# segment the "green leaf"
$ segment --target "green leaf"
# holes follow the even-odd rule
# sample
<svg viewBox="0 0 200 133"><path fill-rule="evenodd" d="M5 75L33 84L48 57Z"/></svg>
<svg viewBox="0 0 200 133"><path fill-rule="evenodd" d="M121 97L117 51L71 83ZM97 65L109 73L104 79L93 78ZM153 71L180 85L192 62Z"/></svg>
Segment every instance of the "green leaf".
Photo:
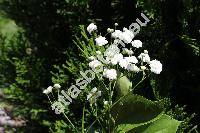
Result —
<svg viewBox="0 0 200 133"><path fill-rule="evenodd" d="M159 118L163 111L163 108L158 101L152 101L145 98L141 96L137 95L130 94L130 95L125 96L124 99L123 99L112 108L111 111L112 116L115 121L116 129L118 132L121 131L125 132L130 130L134 128L142 125L147 124L156 120L159 119Z"/></svg>
<svg viewBox="0 0 200 133"><path fill-rule="evenodd" d="M135 132L133 133L176 133L177 130L179 125L180 125L181 121L177 121L177 120L171 118L170 116L166 115L162 115L162 117L159 117L161 118L157 120L152 123L142 126L141 126L130 131L131 133Z"/></svg>

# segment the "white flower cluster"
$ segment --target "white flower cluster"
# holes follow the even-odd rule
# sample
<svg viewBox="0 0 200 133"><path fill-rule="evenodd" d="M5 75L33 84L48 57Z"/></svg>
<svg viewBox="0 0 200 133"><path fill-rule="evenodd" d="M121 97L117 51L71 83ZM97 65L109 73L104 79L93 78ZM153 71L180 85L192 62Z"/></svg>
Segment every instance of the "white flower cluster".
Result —
<svg viewBox="0 0 200 133"><path fill-rule="evenodd" d="M113 80L117 79L117 70L113 69L112 66L117 65L118 65L122 68L128 71L134 72L138 72L148 70L156 74L160 74L162 70L162 65L159 61L155 60L151 60L147 50L146 50L138 55L134 55L134 53L132 49L136 50L142 47L142 42L139 40L133 40L134 36L134 33L130 30L126 28L123 28L123 31L119 30L114 30L108 27L107 32L110 33L112 38L114 38L113 44L112 42L111 42L107 49L104 51L96 51L97 55L101 55L103 58L103 60L98 58L98 56L96 57L93 56L89 57L90 62L89 63L89 67L94 68L96 68L100 66L103 66L103 75L104 77L110 79L108 80ZM99 36L99 37L95 39L96 45L101 46L103 46L109 43L106 39L105 37ZM92 29L94 30L93 31L97 30L97 26L92 24L90 24L87 28L88 32L91 33L91 27L96 27ZM118 46L119 43L127 44L121 50ZM129 47L129 49L127 48L125 47ZM104 52L104 54L100 53Z"/></svg>
<svg viewBox="0 0 200 133"><path fill-rule="evenodd" d="M126 43L130 43L134 37L134 36L133 32L127 29L128 28L123 28L123 31L117 30L116 30L111 34L112 38L119 39L125 42Z"/></svg>
<svg viewBox="0 0 200 133"><path fill-rule="evenodd" d="M51 93L54 88L56 89L60 89L62 87L58 84L54 84L53 88L52 86L50 86L42 92L45 94L47 94Z"/></svg>

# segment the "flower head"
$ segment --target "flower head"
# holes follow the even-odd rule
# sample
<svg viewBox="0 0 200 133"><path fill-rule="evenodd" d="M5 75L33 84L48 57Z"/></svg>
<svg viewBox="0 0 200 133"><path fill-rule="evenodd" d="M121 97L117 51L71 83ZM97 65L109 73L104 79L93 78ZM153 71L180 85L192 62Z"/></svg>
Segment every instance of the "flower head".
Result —
<svg viewBox="0 0 200 133"><path fill-rule="evenodd" d="M102 46L107 44L108 42L105 37L99 36L99 37L95 39L95 41L98 46Z"/></svg>
<svg viewBox="0 0 200 133"><path fill-rule="evenodd" d="M140 59L144 62L149 63L150 62L150 58L148 54L149 53L142 53L137 57Z"/></svg>
<svg viewBox="0 0 200 133"><path fill-rule="evenodd" d="M104 101L104 106L106 106L110 103L108 101Z"/></svg>
<svg viewBox="0 0 200 133"><path fill-rule="evenodd" d="M129 62L127 63L134 63L134 64L138 63L138 61L136 57L135 56L132 56L128 57L123 58L125 59Z"/></svg>
<svg viewBox="0 0 200 133"><path fill-rule="evenodd" d="M148 51L146 50L144 50L144 54L148 54Z"/></svg>
<svg viewBox="0 0 200 133"><path fill-rule="evenodd" d="M44 94L49 94L50 92L49 93L47 89L46 89L44 90L43 91Z"/></svg>
<svg viewBox="0 0 200 133"><path fill-rule="evenodd" d="M53 88L54 87L50 86L48 88L43 91L43 93L48 95L48 94L52 92Z"/></svg>
<svg viewBox="0 0 200 133"><path fill-rule="evenodd" d="M162 63L161 65L160 61L156 60L152 60L152 62L151 60L149 64L150 68L150 71L156 74L160 74L160 73L162 70Z"/></svg>
<svg viewBox="0 0 200 133"><path fill-rule="evenodd" d="M93 23L91 23L87 28L87 30L90 34L94 31L97 30L97 26Z"/></svg>
<svg viewBox="0 0 200 133"><path fill-rule="evenodd" d="M127 29L128 28L123 28L123 32L120 39L124 41L126 43L130 43L134 37L134 36L133 32Z"/></svg>
<svg viewBox="0 0 200 133"><path fill-rule="evenodd" d="M104 69L103 76L109 79L110 80L118 79L117 78L117 71L114 69Z"/></svg>
<svg viewBox="0 0 200 133"><path fill-rule="evenodd" d="M54 84L54 88L56 89L60 89L61 88L60 84Z"/></svg>
<svg viewBox="0 0 200 133"><path fill-rule="evenodd" d="M47 91L52 92L53 88L54 87L50 86L47 88Z"/></svg>
<svg viewBox="0 0 200 133"><path fill-rule="evenodd" d="M138 72L141 70L134 64L129 64L127 68L128 71L132 71L137 73Z"/></svg>
<svg viewBox="0 0 200 133"><path fill-rule="evenodd" d="M119 61L119 64L122 68L127 69L127 68L130 63L126 60L128 59L123 59Z"/></svg>
<svg viewBox="0 0 200 133"><path fill-rule="evenodd" d="M111 37L117 39L121 39L122 37L122 31L118 30L115 30L111 35Z"/></svg>
<svg viewBox="0 0 200 133"><path fill-rule="evenodd" d="M142 47L142 42L139 40L135 40L131 42L132 46L136 48L138 48Z"/></svg>
<svg viewBox="0 0 200 133"><path fill-rule="evenodd" d="M109 57L113 57L115 55L120 53L120 49L115 45L110 45L106 50L104 53L104 56Z"/></svg>
<svg viewBox="0 0 200 133"><path fill-rule="evenodd" d="M110 62L112 63L110 64L117 65L115 64L119 63L119 61L123 59L123 55L121 54L116 54L112 57L114 58L111 58Z"/></svg>
<svg viewBox="0 0 200 133"><path fill-rule="evenodd" d="M103 64L99 61L95 59L96 60L94 60L89 63L89 67L94 68L98 67L99 66Z"/></svg>
<svg viewBox="0 0 200 133"><path fill-rule="evenodd" d="M142 66L140 67L142 71L146 70L146 66Z"/></svg>

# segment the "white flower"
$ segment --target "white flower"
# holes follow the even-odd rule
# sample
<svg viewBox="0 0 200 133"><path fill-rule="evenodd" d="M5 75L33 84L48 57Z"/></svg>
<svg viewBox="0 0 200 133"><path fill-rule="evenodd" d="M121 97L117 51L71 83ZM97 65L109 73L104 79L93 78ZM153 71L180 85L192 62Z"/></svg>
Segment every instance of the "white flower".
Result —
<svg viewBox="0 0 200 133"><path fill-rule="evenodd" d="M149 63L150 62L150 58L148 54L149 53L145 54L147 53L142 53L137 57L143 61L141 62L145 62Z"/></svg>
<svg viewBox="0 0 200 133"><path fill-rule="evenodd" d="M99 36L99 37L95 39L95 41L98 46L102 46L108 43L108 42L105 37Z"/></svg>
<svg viewBox="0 0 200 133"><path fill-rule="evenodd" d="M138 61L136 57L135 56L132 56L128 57L123 58L125 59L129 62L127 63L134 63L134 64L138 63Z"/></svg>
<svg viewBox="0 0 200 133"><path fill-rule="evenodd" d="M118 26L118 23L113 24L116 26Z"/></svg>
<svg viewBox="0 0 200 133"><path fill-rule="evenodd" d="M109 48L108 47L104 53L104 56L111 58L115 55L120 53L120 49L115 45L110 45Z"/></svg>
<svg viewBox="0 0 200 133"><path fill-rule="evenodd" d="M115 30L111 35L111 37L117 39L121 39L122 37L122 31L118 30Z"/></svg>
<svg viewBox="0 0 200 133"><path fill-rule="evenodd" d="M117 71L114 69L104 69L103 76L109 79L110 80L118 79L117 78Z"/></svg>
<svg viewBox="0 0 200 133"><path fill-rule="evenodd" d="M118 58L121 58L117 56L120 56L118 54L120 53L120 49L115 45L110 45L109 48L108 47L104 53L105 58L106 56L106 62L107 60L109 64L110 63L114 65L118 64L115 62L118 62Z"/></svg>
<svg viewBox="0 0 200 133"><path fill-rule="evenodd" d="M54 84L54 88L56 89L60 89L61 88L60 84Z"/></svg>
<svg viewBox="0 0 200 133"><path fill-rule="evenodd" d="M96 60L94 60L89 63L89 67L94 68L98 67L99 66L103 64L99 61L95 59Z"/></svg>
<svg viewBox="0 0 200 133"><path fill-rule="evenodd" d="M123 59L119 61L119 64L122 68L127 69L127 68L130 63L125 59Z"/></svg>
<svg viewBox="0 0 200 133"><path fill-rule="evenodd" d="M148 54L148 51L146 50L144 50L144 54Z"/></svg>
<svg viewBox="0 0 200 133"><path fill-rule="evenodd" d="M101 51L96 51L96 54L101 54Z"/></svg>
<svg viewBox="0 0 200 133"><path fill-rule="evenodd" d="M95 60L95 57L94 56L90 56L88 59L91 61Z"/></svg>
<svg viewBox="0 0 200 133"><path fill-rule="evenodd" d="M152 60L152 62L151 60L149 66L150 64L150 71L156 74L160 74L160 73L162 70L162 63L161 65L160 61L156 60Z"/></svg>
<svg viewBox="0 0 200 133"><path fill-rule="evenodd" d="M142 71L146 70L146 67L144 66L142 66L140 67Z"/></svg>
<svg viewBox="0 0 200 133"><path fill-rule="evenodd" d="M51 86L50 86L42 92L45 94L48 94L52 92L53 87Z"/></svg>
<svg viewBox="0 0 200 133"><path fill-rule="evenodd" d="M49 94L50 92L46 89L42 92L45 94Z"/></svg>
<svg viewBox="0 0 200 133"><path fill-rule="evenodd" d="M127 29L128 28L123 28L123 32L119 30L116 30L111 34L112 38L123 40L125 43L130 43L134 37L134 36L133 32Z"/></svg>
<svg viewBox="0 0 200 133"><path fill-rule="evenodd" d="M124 41L126 43L130 43L134 37L134 36L133 32L127 29L128 28L123 28L123 32L120 39Z"/></svg>
<svg viewBox="0 0 200 133"><path fill-rule="evenodd" d="M123 55L121 54L115 54L113 58L111 60L111 64L116 65L119 61L123 59Z"/></svg>
<svg viewBox="0 0 200 133"><path fill-rule="evenodd" d="M133 32L124 27L123 30L124 33L128 33L126 34L128 35L132 38L134 38L134 36Z"/></svg>
<svg viewBox="0 0 200 133"><path fill-rule="evenodd" d="M94 31L97 30L97 26L93 23L91 23L87 28L87 30L90 34Z"/></svg>
<svg viewBox="0 0 200 133"><path fill-rule="evenodd" d="M142 47L142 42L139 40L135 40L131 42L132 46L136 48L138 48Z"/></svg>
<svg viewBox="0 0 200 133"><path fill-rule="evenodd" d="M104 101L104 106L108 106L109 102L108 101Z"/></svg>
<svg viewBox="0 0 200 133"><path fill-rule="evenodd" d="M47 89L47 90L49 93L52 92L53 87L51 86L50 85Z"/></svg>
<svg viewBox="0 0 200 133"><path fill-rule="evenodd" d="M140 70L134 63L132 66L132 71L137 72L141 71Z"/></svg>
<svg viewBox="0 0 200 133"><path fill-rule="evenodd" d="M128 71L132 71L137 73L138 72L141 70L134 64L129 64L127 68Z"/></svg>
<svg viewBox="0 0 200 133"><path fill-rule="evenodd" d="M133 51L126 48L123 48L123 53L125 54L132 55L134 52Z"/></svg>
<svg viewBox="0 0 200 133"><path fill-rule="evenodd" d="M134 56L130 56L132 57L124 57L124 59L122 59L119 61L119 65L123 68L131 71L131 67L130 69L132 63L136 64L137 62L138 64L138 61L136 57Z"/></svg>

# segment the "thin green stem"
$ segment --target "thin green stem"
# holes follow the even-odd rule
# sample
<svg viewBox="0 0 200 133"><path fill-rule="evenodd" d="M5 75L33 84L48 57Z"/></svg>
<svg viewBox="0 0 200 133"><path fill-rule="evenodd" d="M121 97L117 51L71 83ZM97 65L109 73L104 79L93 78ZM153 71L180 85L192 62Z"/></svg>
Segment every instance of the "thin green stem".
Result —
<svg viewBox="0 0 200 133"><path fill-rule="evenodd" d="M79 132L71 121L65 113L63 111L63 113L65 117L71 125L76 132L79 133Z"/></svg>
<svg viewBox="0 0 200 133"><path fill-rule="evenodd" d="M82 133L84 133L84 125L85 113L85 102L84 105L82 115L83 115L82 118Z"/></svg>
<svg viewBox="0 0 200 133"><path fill-rule="evenodd" d="M109 94L110 92L109 97L109 103L112 103L112 99L111 92L112 94L111 83L113 82L110 82L109 85ZM109 133L110 133L110 118L111 120L110 111L110 106L108 112L109 110L109 122L108 120Z"/></svg>

